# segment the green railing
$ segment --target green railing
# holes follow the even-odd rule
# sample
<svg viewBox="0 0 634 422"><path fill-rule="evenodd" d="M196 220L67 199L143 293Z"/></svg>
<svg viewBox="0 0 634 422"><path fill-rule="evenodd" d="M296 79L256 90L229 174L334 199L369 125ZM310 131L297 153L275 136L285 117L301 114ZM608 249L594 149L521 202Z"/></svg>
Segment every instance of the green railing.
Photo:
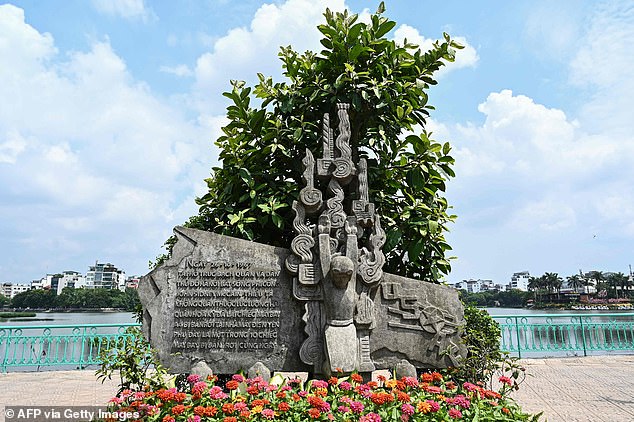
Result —
<svg viewBox="0 0 634 422"><path fill-rule="evenodd" d="M103 350L122 342L128 341L134 334L127 332L127 328L140 325L132 323L122 324L90 324L72 325L0 326L0 369L5 372L12 367L36 367L37 371L41 367L54 366L62 370L64 366L69 369L82 369L88 365L100 364L99 353Z"/></svg>
<svg viewBox="0 0 634 422"><path fill-rule="evenodd" d="M634 351L634 313L593 313L591 314L555 314L533 315L498 315L492 316L499 324L502 332L501 345L501 350L516 354L520 357L549 356L565 355L570 353L587 355L594 352L629 351Z"/></svg>

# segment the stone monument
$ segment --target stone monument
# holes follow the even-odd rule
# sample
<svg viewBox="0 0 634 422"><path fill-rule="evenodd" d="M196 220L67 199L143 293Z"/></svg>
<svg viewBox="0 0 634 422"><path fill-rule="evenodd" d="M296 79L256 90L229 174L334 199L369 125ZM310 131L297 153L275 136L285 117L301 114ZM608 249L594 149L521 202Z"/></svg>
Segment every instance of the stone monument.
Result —
<svg viewBox="0 0 634 422"><path fill-rule="evenodd" d="M175 228L176 242L170 259L140 280L139 291L144 310L144 333L159 353L161 361L174 372L189 372L193 366L206 365L216 373L232 373L259 365L275 371L303 371L327 376L333 373L370 372L376 369L391 369L406 361L418 368L436 368L457 365L467 352L459 339L463 310L455 289L383 273L385 233L368 193L367 162L363 158L354 163L350 144L350 127L347 104L339 104L337 108L338 134L335 138L328 113L324 115L322 138L322 157L316 160L308 149L303 160L303 178L305 185L292 205L295 215L293 226L296 234L288 250L183 227Z"/></svg>

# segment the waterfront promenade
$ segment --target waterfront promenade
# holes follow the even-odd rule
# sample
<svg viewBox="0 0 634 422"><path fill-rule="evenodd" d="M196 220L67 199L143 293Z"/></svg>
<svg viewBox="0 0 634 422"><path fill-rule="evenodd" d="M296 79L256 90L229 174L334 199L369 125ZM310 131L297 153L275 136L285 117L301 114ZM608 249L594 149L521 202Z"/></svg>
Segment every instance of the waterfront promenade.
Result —
<svg viewBox="0 0 634 422"><path fill-rule="evenodd" d="M544 420L551 422L634 422L634 356L596 356L573 358L525 359L521 361L528 375L526 380L513 395L527 412L544 411ZM116 391L118 383L114 379L103 384L97 380L92 370L78 371L61 371L29 372L0 374L0 422L5 421L3 405L78 406L104 405Z"/></svg>

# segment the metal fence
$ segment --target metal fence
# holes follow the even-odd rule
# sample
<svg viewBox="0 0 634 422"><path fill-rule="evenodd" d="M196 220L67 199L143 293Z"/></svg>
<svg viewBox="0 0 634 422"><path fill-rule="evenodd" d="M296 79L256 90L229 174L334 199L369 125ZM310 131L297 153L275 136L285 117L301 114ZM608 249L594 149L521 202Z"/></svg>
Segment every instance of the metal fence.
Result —
<svg viewBox="0 0 634 422"><path fill-rule="evenodd" d="M141 324L127 323L129 324L90 324L72 325L0 326L0 369L4 372L13 367L35 367L34 369L51 366L61 369L82 369L89 365L100 364L99 354L103 350L130 340L135 335L127 331L131 327L136 327Z"/></svg>
<svg viewBox="0 0 634 422"><path fill-rule="evenodd" d="M516 354L520 357L553 356L583 353L583 356L600 353L634 351L634 313L593 313L591 314L556 314L534 315L497 315L492 317L499 323L502 334L501 343L501 350Z"/></svg>

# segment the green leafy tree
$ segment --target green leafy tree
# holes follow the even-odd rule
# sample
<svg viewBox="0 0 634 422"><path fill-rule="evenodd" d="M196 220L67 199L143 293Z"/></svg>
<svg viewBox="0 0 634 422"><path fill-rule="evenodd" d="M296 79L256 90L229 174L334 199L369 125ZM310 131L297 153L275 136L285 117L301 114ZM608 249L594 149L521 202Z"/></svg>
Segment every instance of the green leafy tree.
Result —
<svg viewBox="0 0 634 422"><path fill-rule="evenodd" d="M296 198L303 183L301 159L307 148L319 155L322 119L327 111L332 117L337 103L350 103L351 145L354 159L367 158L370 197L381 216L387 239L384 249L387 261L385 270L434 282L451 270L447 252L451 249L444 238L449 223L454 220L444 195L446 179L454 176L450 144L438 142L423 128L432 106L428 103L427 89L436 83L432 75L444 65L454 60L455 49L463 48L446 34L426 52L407 41L402 45L386 37L396 23L383 16L384 8L382 3L368 23L359 22L355 14L325 12L326 23L318 27L322 34L323 51L299 53L288 47L281 48L280 56L286 82L277 82L259 73L259 82L253 89L235 80L231 91L224 94L231 102L227 110L228 123L215 143L220 149L221 167L214 167L210 178L206 179L208 193L198 198L199 213L187 222L187 226L288 248L293 237L291 203ZM174 237L166 244L173 245Z"/></svg>
<svg viewBox="0 0 634 422"><path fill-rule="evenodd" d="M0 308L4 308L4 307L9 305L11 301L10 300L10 299L2 294L0 294Z"/></svg>
<svg viewBox="0 0 634 422"><path fill-rule="evenodd" d="M581 276L577 274L573 274L573 275L566 277L568 284L570 288L574 289L575 293L576 291L577 293L579 288L584 286L584 281Z"/></svg>

